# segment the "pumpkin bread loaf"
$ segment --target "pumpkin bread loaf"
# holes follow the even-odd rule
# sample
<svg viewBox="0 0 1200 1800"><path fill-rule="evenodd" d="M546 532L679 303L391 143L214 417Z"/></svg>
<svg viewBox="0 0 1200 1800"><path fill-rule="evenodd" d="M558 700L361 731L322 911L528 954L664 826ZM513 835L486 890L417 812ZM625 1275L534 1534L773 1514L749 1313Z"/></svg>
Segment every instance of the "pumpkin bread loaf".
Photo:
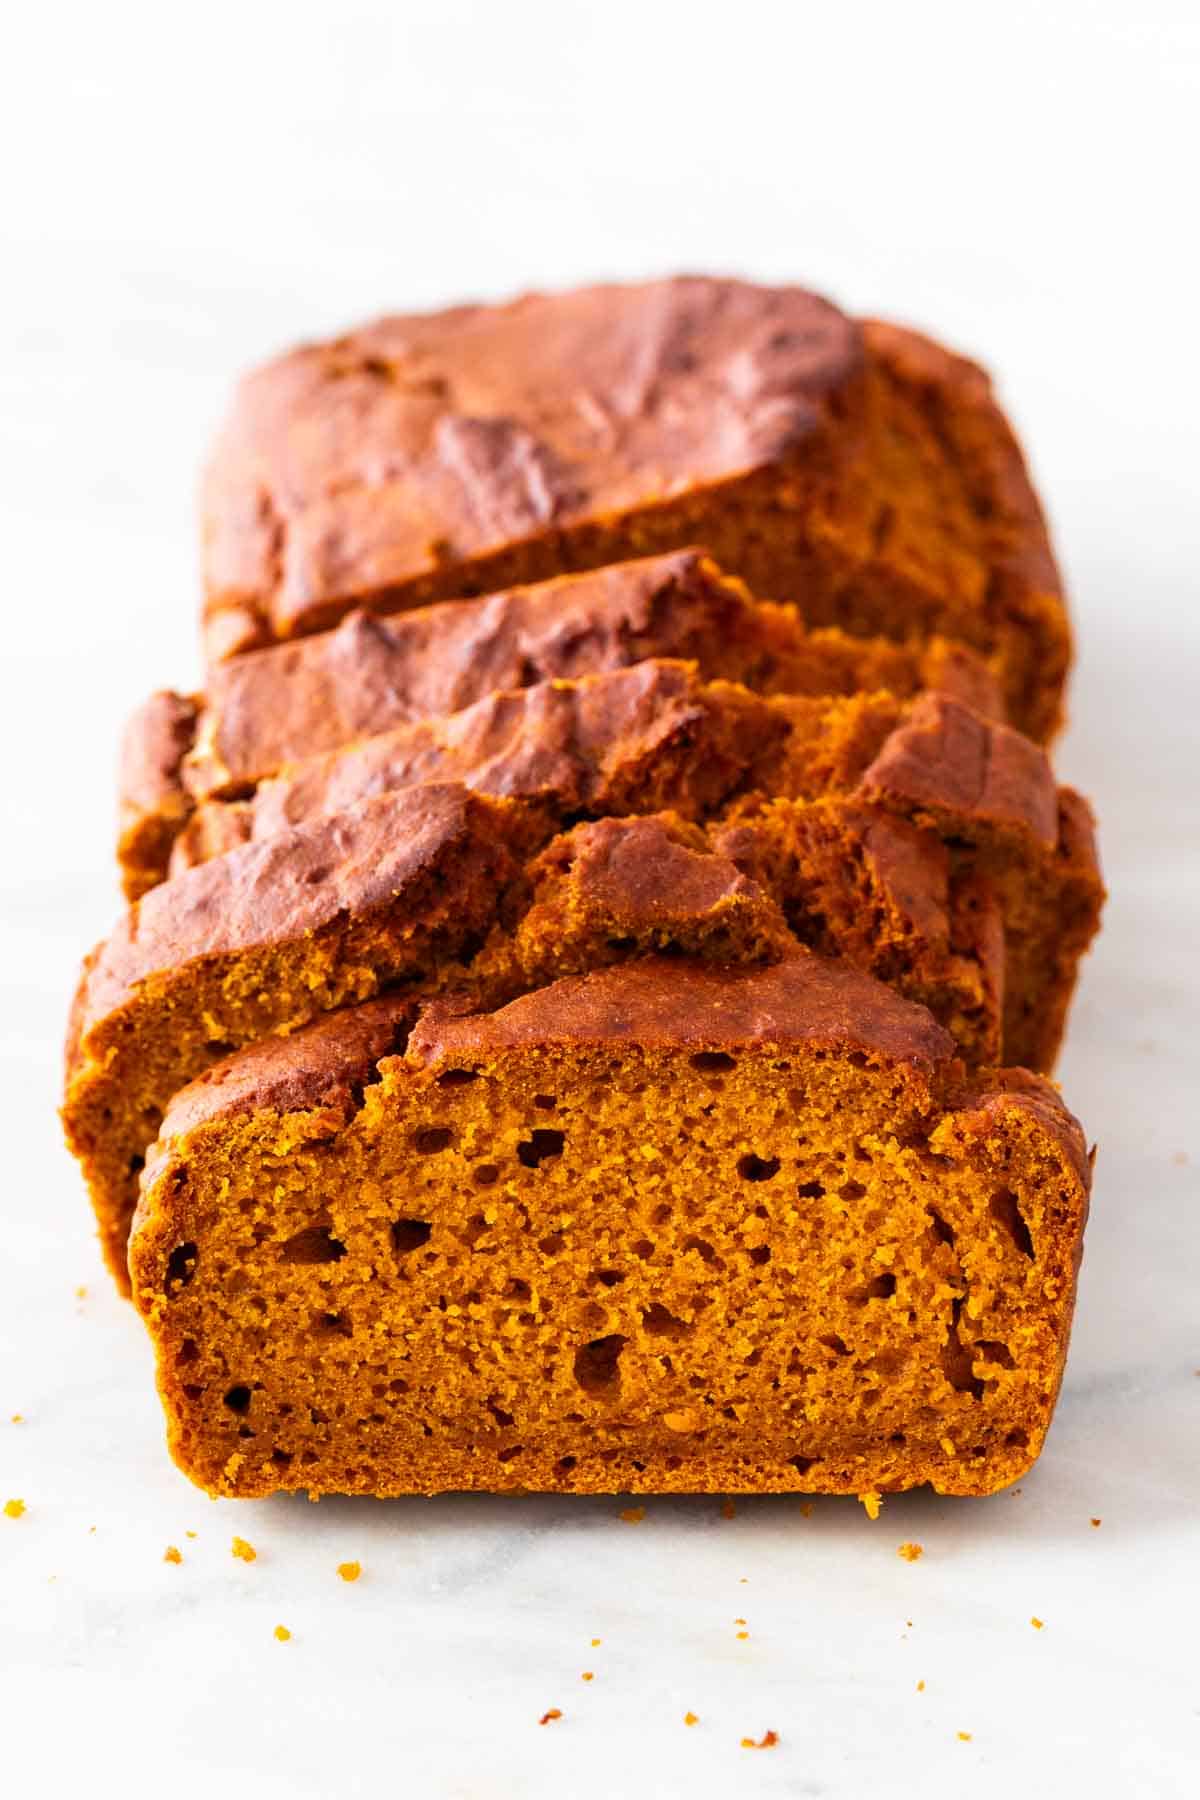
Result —
<svg viewBox="0 0 1200 1800"><path fill-rule="evenodd" d="M884 689L905 697L925 688L948 692L992 717L1002 713L996 678L981 655L941 637L912 647L829 629L807 631L795 609L758 602L700 551L687 549L463 602L442 603L388 618L355 611L333 630L213 665L203 697L155 693L128 721L121 751L119 856L127 898L134 899L165 876L172 844L197 802L242 795L290 762L408 723L456 712L494 691L623 668L649 656L694 660L703 676L733 679L761 693L835 694Z"/></svg>
<svg viewBox="0 0 1200 1800"><path fill-rule="evenodd" d="M210 1493L253 1497L284 1489L381 1495L482 1490L878 1493L929 1483L945 1494L986 1495L1018 1478L1040 1452L1067 1346L1091 1173L1081 1132L1048 1082L1017 1071L966 1073L931 1015L849 969L799 952L761 969L732 969L654 958L555 984L494 1013L461 1017L393 995L236 1054L174 1098L146 1169L129 1251L134 1294L155 1343L170 1449L183 1470Z"/></svg>
<svg viewBox="0 0 1200 1800"><path fill-rule="evenodd" d="M329 627L357 606L386 614L699 543L763 598L799 606L808 624L919 642L940 633L997 658L1010 718L1039 740L1056 727L1071 646L1065 606L1042 515L1016 442L981 369L909 331L850 319L808 291L695 276L384 319L331 342L297 349L246 378L211 458L203 491L205 639L210 659Z"/></svg>

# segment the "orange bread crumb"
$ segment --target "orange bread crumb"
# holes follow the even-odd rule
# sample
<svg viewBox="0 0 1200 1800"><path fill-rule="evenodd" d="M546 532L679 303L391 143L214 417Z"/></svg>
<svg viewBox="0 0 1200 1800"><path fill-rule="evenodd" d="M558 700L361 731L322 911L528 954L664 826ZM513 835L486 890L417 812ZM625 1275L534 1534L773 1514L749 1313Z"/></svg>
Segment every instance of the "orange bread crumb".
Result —
<svg viewBox="0 0 1200 1800"><path fill-rule="evenodd" d="M4 1509L5 1516L14 1519L21 1517L26 1512L26 1506L24 1500L19 1498L10 1498L5 1502Z"/></svg>
<svg viewBox="0 0 1200 1800"><path fill-rule="evenodd" d="M291 1639L292 1634L288 1628L281 1624L277 1624L274 1630L274 1636L278 1641L285 1642Z"/></svg>
<svg viewBox="0 0 1200 1800"><path fill-rule="evenodd" d="M685 1713L683 1722L686 1726L690 1727L695 1725L699 1722L698 1717L695 1713L689 1711Z"/></svg>
<svg viewBox="0 0 1200 1800"><path fill-rule="evenodd" d="M541 1725L545 1725L552 1721L560 1719L563 1717L561 1709L555 1708L549 1708L541 1717L538 1722Z"/></svg>
<svg viewBox="0 0 1200 1800"><path fill-rule="evenodd" d="M1102 1522L1101 1518L1097 1517L1092 1517L1089 1522L1093 1528L1099 1528Z"/></svg>
<svg viewBox="0 0 1200 1800"><path fill-rule="evenodd" d="M235 1535L232 1540L231 1552L234 1557L248 1563L256 1560L257 1552L251 1544L239 1536Z"/></svg>
<svg viewBox="0 0 1200 1800"><path fill-rule="evenodd" d="M594 1678L594 1672L590 1671L586 1671L581 1674L581 1680L588 1682L592 1681Z"/></svg>
<svg viewBox="0 0 1200 1800"><path fill-rule="evenodd" d="M868 1517L873 1521L878 1519L882 1505L882 1496L876 1491L872 1491L857 1496L867 1512Z"/></svg>
<svg viewBox="0 0 1200 1800"><path fill-rule="evenodd" d="M631 1524L639 1523L644 1519L646 1509L642 1506L635 1506L622 1509L619 1515L622 1521Z"/></svg>
<svg viewBox="0 0 1200 1800"><path fill-rule="evenodd" d="M924 1692L926 1685L924 1679L918 1681L917 1686L917 1692Z"/></svg>
<svg viewBox="0 0 1200 1800"><path fill-rule="evenodd" d="M1032 1616L1030 1620L1031 1626L1038 1631L1044 1629L1044 1621L1036 1616Z"/></svg>
<svg viewBox="0 0 1200 1800"><path fill-rule="evenodd" d="M344 1582L352 1583L358 1580L362 1572L361 1565L357 1560L341 1562L337 1567L337 1572Z"/></svg>
<svg viewBox="0 0 1200 1800"><path fill-rule="evenodd" d="M777 1733L773 1730L767 1729L760 1740L755 1740L749 1737L742 1737L741 1742L741 1747L755 1749L773 1748L779 1741Z"/></svg>
<svg viewBox="0 0 1200 1800"><path fill-rule="evenodd" d="M956 1733L958 1740L965 1742L971 1742L973 1733L960 1731Z"/></svg>
<svg viewBox="0 0 1200 1800"><path fill-rule="evenodd" d="M181 1552L175 1545L168 1545L164 1553L163 1560L165 1562L178 1565L182 1563L183 1559Z"/></svg>
<svg viewBox="0 0 1200 1800"><path fill-rule="evenodd" d="M898 1547L898 1555L903 1559L909 1562L916 1562L923 1555L923 1546L913 1542L905 1542Z"/></svg>

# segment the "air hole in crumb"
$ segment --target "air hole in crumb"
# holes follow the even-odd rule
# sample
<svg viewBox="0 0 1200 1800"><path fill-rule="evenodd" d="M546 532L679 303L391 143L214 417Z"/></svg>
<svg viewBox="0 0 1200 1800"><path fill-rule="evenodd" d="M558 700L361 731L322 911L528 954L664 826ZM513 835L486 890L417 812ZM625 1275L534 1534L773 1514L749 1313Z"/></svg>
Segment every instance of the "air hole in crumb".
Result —
<svg viewBox="0 0 1200 1800"><path fill-rule="evenodd" d="M538 1241L538 1247L544 1256L554 1256L560 1254L566 1244L566 1238L562 1232L549 1233Z"/></svg>
<svg viewBox="0 0 1200 1800"><path fill-rule="evenodd" d="M959 1333L959 1322L963 1304L962 1300L954 1300L952 1307L952 1314L946 1343L940 1349L940 1359L944 1374L951 1386L958 1392L970 1393L975 1400L982 1399L986 1385L974 1376L972 1350L962 1343Z"/></svg>
<svg viewBox="0 0 1200 1800"><path fill-rule="evenodd" d="M689 1333L692 1328L689 1324L672 1314L666 1307L659 1303L654 1303L642 1312L642 1324L648 1335L672 1338L679 1338Z"/></svg>
<svg viewBox="0 0 1200 1800"><path fill-rule="evenodd" d="M436 1078L439 1087L452 1087L469 1084L478 1079L478 1071L464 1069L454 1069L445 1072Z"/></svg>
<svg viewBox="0 0 1200 1800"><path fill-rule="evenodd" d="M334 1236L330 1226L323 1224L315 1224L296 1233L280 1246L280 1259L288 1264L309 1265L336 1262L346 1255L346 1246Z"/></svg>
<svg viewBox="0 0 1200 1800"><path fill-rule="evenodd" d="M188 1242L175 1247L168 1256L166 1268L165 1291L170 1299L188 1285L195 1273L198 1259L197 1245L193 1242Z"/></svg>
<svg viewBox="0 0 1200 1800"><path fill-rule="evenodd" d="M1008 1232L1020 1253L1030 1260L1034 1260L1034 1247L1029 1229L1020 1211L1016 1195L1010 1189L1002 1188L994 1192L989 1202L989 1212L999 1225Z"/></svg>
<svg viewBox="0 0 1200 1800"><path fill-rule="evenodd" d="M531 1296L531 1288L529 1283L522 1279L514 1277L508 1283L503 1292L502 1298L528 1301Z"/></svg>
<svg viewBox="0 0 1200 1800"><path fill-rule="evenodd" d="M804 1198L820 1198L824 1196L826 1191L823 1185L815 1180L800 1185L797 1190L798 1196Z"/></svg>
<svg viewBox="0 0 1200 1800"><path fill-rule="evenodd" d="M526 1167L537 1168L542 1161L558 1157L562 1153L566 1137L562 1131L548 1128L534 1128L529 1138L519 1143L517 1147L517 1159Z"/></svg>
<svg viewBox="0 0 1200 1800"><path fill-rule="evenodd" d="M140 1174L145 1165L145 1158L141 1155L134 1155L129 1160L127 1167L128 1173L131 1177Z"/></svg>
<svg viewBox="0 0 1200 1800"><path fill-rule="evenodd" d="M391 1227L392 1246L398 1255L406 1255L425 1245L429 1241L432 1231L432 1223L417 1219L401 1219L394 1222Z"/></svg>
<svg viewBox="0 0 1200 1800"><path fill-rule="evenodd" d="M655 1207L651 1216L651 1220L655 1225L662 1226L670 1222L672 1215L672 1209L669 1203L663 1202Z"/></svg>
<svg viewBox="0 0 1200 1800"><path fill-rule="evenodd" d="M615 1394L619 1387L619 1360L627 1340L622 1334L611 1334L592 1341L582 1347L576 1354L574 1361L574 1375L577 1383L585 1392L600 1396Z"/></svg>
<svg viewBox="0 0 1200 1800"><path fill-rule="evenodd" d="M534 1106L541 1110L553 1110L557 1104L556 1097L551 1095L540 1094L535 1096L533 1102Z"/></svg>
<svg viewBox="0 0 1200 1800"><path fill-rule="evenodd" d="M771 1251L768 1245L760 1245L752 1248L749 1252L749 1259L751 1263L760 1266L764 1265L771 1260Z"/></svg>
<svg viewBox="0 0 1200 1800"><path fill-rule="evenodd" d="M499 1168L493 1163L484 1163L476 1166L473 1172L473 1179L476 1184L482 1187L493 1186L499 1177Z"/></svg>
<svg viewBox="0 0 1200 1800"><path fill-rule="evenodd" d="M556 1466L558 1470L564 1473L569 1473L575 1468L577 1459L574 1455L568 1454L559 1459Z"/></svg>
<svg viewBox="0 0 1200 1800"><path fill-rule="evenodd" d="M846 1356L850 1354L849 1349L844 1340L839 1334L832 1333L819 1336L817 1341L839 1356Z"/></svg>
<svg viewBox="0 0 1200 1800"><path fill-rule="evenodd" d="M752 1182L760 1182L772 1179L778 1172L781 1165L778 1157L764 1159L753 1153L747 1153L741 1157L737 1165L737 1173L742 1179Z"/></svg>
<svg viewBox="0 0 1200 1800"><path fill-rule="evenodd" d="M684 1241L682 1247L683 1251L695 1251L706 1264L714 1264L718 1260L714 1249L710 1242L695 1236L688 1236Z"/></svg>
<svg viewBox="0 0 1200 1800"><path fill-rule="evenodd" d="M690 1059L691 1066L702 1073L715 1073L731 1071L736 1065L733 1057L723 1052L700 1052L693 1055Z"/></svg>
<svg viewBox="0 0 1200 1800"><path fill-rule="evenodd" d="M642 1260L648 1260L655 1254L655 1245L649 1240L643 1238L634 1242L631 1247L632 1253Z"/></svg>
<svg viewBox="0 0 1200 1800"><path fill-rule="evenodd" d="M508 1463L520 1455L523 1450L523 1446L518 1444L507 1448L499 1452L497 1460L502 1463Z"/></svg>
<svg viewBox="0 0 1200 1800"><path fill-rule="evenodd" d="M988 1361L1010 1370L1015 1367L1015 1361L1006 1344L990 1340L979 1340L974 1347L979 1356Z"/></svg>
<svg viewBox="0 0 1200 1800"><path fill-rule="evenodd" d="M248 1413L251 1402L251 1390L249 1386L239 1384L230 1388L224 1395L224 1403L228 1409L237 1414L244 1415Z"/></svg>
<svg viewBox="0 0 1200 1800"><path fill-rule="evenodd" d="M511 1427L514 1421L514 1415L498 1405L495 1401L489 1399L487 1403L487 1409L499 1427L504 1428Z"/></svg>
<svg viewBox="0 0 1200 1800"><path fill-rule="evenodd" d="M1007 1446L1017 1448L1028 1448L1028 1434L1024 1429L1016 1428L1007 1434L1004 1441Z"/></svg>
<svg viewBox="0 0 1200 1800"><path fill-rule="evenodd" d="M176 1355L176 1361L180 1364L189 1364L199 1358L199 1350L197 1340L187 1336L181 1343Z"/></svg>
<svg viewBox="0 0 1200 1800"><path fill-rule="evenodd" d="M876 1275L867 1282L863 1291L866 1298L890 1298L895 1294L897 1283L896 1276L888 1272Z"/></svg>
<svg viewBox="0 0 1200 1800"><path fill-rule="evenodd" d="M623 1282L625 1277L622 1272L610 1269L596 1271L595 1280L607 1288L611 1288Z"/></svg>
<svg viewBox="0 0 1200 1800"><path fill-rule="evenodd" d="M347 1313L325 1312L316 1316L313 1325L314 1334L319 1337L338 1336L350 1337L353 1333L352 1323Z"/></svg>
<svg viewBox="0 0 1200 1800"><path fill-rule="evenodd" d="M447 1148L452 1140L452 1131L446 1127L426 1127L414 1132L411 1142L418 1155L431 1155L439 1153Z"/></svg>
<svg viewBox="0 0 1200 1800"><path fill-rule="evenodd" d="M790 1464L799 1474L804 1475L815 1465L816 1458L798 1455L789 1459Z"/></svg>
<svg viewBox="0 0 1200 1800"><path fill-rule="evenodd" d="M271 1453L271 1460L277 1467L286 1468L293 1462L293 1454L276 1447Z"/></svg>
<svg viewBox="0 0 1200 1800"><path fill-rule="evenodd" d="M867 1191L864 1185L856 1181L849 1181L842 1185L839 1191L841 1197L848 1201L858 1200L864 1198Z"/></svg>
<svg viewBox="0 0 1200 1800"><path fill-rule="evenodd" d="M953 1246L956 1240L954 1230L940 1214L934 1208L928 1208L927 1212L935 1238L940 1242Z"/></svg>

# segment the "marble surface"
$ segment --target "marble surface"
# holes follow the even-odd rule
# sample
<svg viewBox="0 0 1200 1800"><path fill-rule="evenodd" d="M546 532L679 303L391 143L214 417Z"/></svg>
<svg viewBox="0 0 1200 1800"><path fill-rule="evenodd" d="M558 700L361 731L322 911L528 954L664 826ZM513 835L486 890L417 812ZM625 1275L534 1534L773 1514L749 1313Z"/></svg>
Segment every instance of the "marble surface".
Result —
<svg viewBox="0 0 1200 1800"><path fill-rule="evenodd" d="M1048 1794L1182 1796L1200 1791L1195 1618L1200 1579L1200 818L1197 424L1191 195L1200 59L1194 8L1091 6L1078 36L1067 8L968 9L918 4L826 19L749 2L729 15L668 6L440 7L236 7L49 7L26 19L1 122L9 181L0 220L0 476L6 605L0 668L0 933L4 1231L0 1271L0 1499L24 1498L23 1518L0 1517L0 1776L6 1792L161 1794L504 1796ZM194 680L193 471L236 369L276 345L382 307L610 273L708 265L810 280L860 309L891 310L988 356L1030 444L1073 590L1082 649L1060 769L1098 799L1111 897L1105 934L1086 967L1060 1079L1100 1150L1075 1337L1059 1413L1041 1466L1016 1489L984 1502L891 1499L873 1524L854 1501L742 1500L728 1519L714 1500L650 1501L640 1524L620 1519L621 1500L210 1503L167 1462L143 1332L106 1282L54 1116L61 1028L77 956L112 920L111 764L118 719L149 686ZM253 1565L230 1556L234 1532L257 1546Z"/></svg>

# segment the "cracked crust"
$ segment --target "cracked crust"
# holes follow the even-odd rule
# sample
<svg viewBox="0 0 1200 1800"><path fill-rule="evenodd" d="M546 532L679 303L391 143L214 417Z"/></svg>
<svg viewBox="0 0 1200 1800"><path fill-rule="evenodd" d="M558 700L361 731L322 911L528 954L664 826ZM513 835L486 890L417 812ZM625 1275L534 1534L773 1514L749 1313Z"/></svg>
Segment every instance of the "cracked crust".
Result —
<svg viewBox="0 0 1200 1800"><path fill-rule="evenodd" d="M491 692L625 668L648 656L694 660L703 676L739 680L756 691L818 695L887 688L903 697L925 688L943 690L995 717L1003 706L994 674L981 656L946 639L911 647L827 630L807 631L795 610L759 602L699 551L687 549L467 601L444 603L388 618L353 612L335 630L240 656L210 668L204 696L155 695L127 727L122 768L120 859L128 896L134 898L165 876L171 845L197 805L213 798L237 798L290 763L407 724L462 710Z"/></svg>

